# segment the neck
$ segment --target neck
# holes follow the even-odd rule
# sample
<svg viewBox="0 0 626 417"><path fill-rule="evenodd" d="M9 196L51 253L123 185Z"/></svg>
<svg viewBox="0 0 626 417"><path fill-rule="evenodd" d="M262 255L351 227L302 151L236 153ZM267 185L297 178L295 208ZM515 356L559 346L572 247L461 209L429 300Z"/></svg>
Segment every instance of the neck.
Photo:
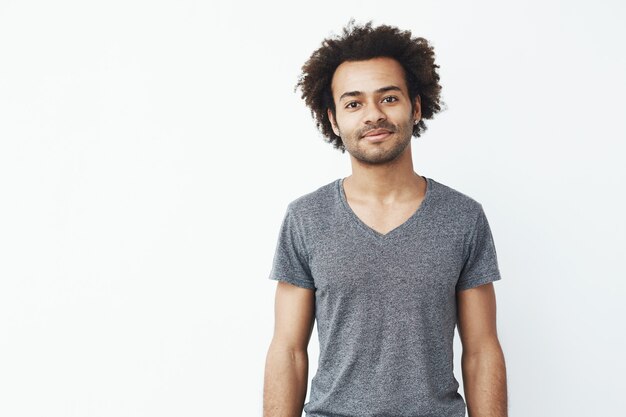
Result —
<svg viewBox="0 0 626 417"><path fill-rule="evenodd" d="M345 191L360 200L389 204L405 201L420 197L425 193L426 183L424 179L414 171L410 152L404 152L400 157L389 163L380 165L366 164L352 157L352 175L345 178L343 183Z"/></svg>

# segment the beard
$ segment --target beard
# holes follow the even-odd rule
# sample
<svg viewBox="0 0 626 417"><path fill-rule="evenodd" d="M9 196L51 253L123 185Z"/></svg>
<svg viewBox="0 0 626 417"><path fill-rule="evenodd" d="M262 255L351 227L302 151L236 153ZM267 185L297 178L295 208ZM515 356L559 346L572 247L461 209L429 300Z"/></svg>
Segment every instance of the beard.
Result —
<svg viewBox="0 0 626 417"><path fill-rule="evenodd" d="M372 165L380 165L388 163L399 157L405 150L410 143L412 137L413 125L410 118L404 123L395 125L387 121L378 124L367 128L358 130L346 136L340 135L344 144L345 148L352 157L365 164ZM382 142L376 143L370 143L361 136L372 129L387 129L393 133Z"/></svg>

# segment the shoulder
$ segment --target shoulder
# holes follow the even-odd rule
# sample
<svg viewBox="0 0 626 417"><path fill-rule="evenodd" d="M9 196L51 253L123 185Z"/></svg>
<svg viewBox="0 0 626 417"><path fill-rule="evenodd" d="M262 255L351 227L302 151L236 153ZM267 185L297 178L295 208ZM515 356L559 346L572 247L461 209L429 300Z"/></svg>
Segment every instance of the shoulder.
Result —
<svg viewBox="0 0 626 417"><path fill-rule="evenodd" d="M334 203L336 202L336 189L339 179L338 179L321 186L314 190L300 196L288 203L288 211L294 216L300 218L310 218L318 216L322 214L327 215L330 208L334 207Z"/></svg>
<svg viewBox="0 0 626 417"><path fill-rule="evenodd" d="M436 206L436 210L441 214L451 219L462 220L464 219L471 223L476 220L483 210L482 204L476 199L468 194L441 182L429 178L432 188L432 204Z"/></svg>
<svg viewBox="0 0 626 417"><path fill-rule="evenodd" d="M298 229L300 234L304 236L306 241L315 241L323 236L333 229L334 225L333 220L340 218L340 202L338 196L338 191L339 179L338 179L321 186L311 191L296 198L289 203L287 209L288 215L293 223Z"/></svg>

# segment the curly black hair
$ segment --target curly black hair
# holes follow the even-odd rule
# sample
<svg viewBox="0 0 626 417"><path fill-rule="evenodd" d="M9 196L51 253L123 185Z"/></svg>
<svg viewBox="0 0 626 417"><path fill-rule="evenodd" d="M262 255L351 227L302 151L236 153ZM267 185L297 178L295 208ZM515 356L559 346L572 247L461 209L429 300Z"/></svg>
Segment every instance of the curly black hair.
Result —
<svg viewBox="0 0 626 417"><path fill-rule="evenodd" d="M403 67L412 108L417 96L420 95L421 111L421 119L413 128L412 136L417 137L427 129L423 119L432 119L433 115L441 110L440 104L445 105L440 99L441 88L433 48L425 38L412 36L410 31L402 31L393 26L383 25L373 28L371 21L359 26L354 24L354 18L343 28L343 36L324 39L321 47L316 50L302 67L302 72L294 89L301 88L303 98L325 140L344 153L345 147L341 138L334 133L327 112L330 107L333 116L337 116L331 89L331 82L335 71L342 62L366 60L379 57L389 57L398 61Z"/></svg>

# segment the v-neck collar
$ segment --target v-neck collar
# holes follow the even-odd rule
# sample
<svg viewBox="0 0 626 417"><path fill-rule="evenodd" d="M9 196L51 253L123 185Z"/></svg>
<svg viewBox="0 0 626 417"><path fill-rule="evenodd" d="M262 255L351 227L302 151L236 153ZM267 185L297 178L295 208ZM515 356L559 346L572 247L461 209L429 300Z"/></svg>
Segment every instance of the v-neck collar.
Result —
<svg viewBox="0 0 626 417"><path fill-rule="evenodd" d="M383 234L370 227L357 216L348 203L343 185L344 177L336 180L338 195L344 210L356 225L366 233L378 240L386 240L392 238L400 233L414 222L421 214L424 210L424 206L428 203L430 194L431 194L433 183L431 179L425 176L423 176L426 181L426 189L424 197L420 205L412 215L403 223L388 232Z"/></svg>

